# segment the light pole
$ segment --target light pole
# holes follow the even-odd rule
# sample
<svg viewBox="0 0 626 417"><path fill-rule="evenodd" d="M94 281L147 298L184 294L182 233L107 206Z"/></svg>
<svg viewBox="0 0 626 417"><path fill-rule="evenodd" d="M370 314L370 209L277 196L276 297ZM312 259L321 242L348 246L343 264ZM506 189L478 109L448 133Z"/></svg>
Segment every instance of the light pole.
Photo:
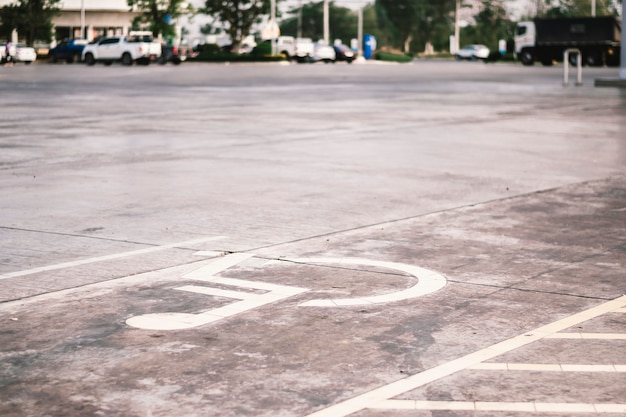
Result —
<svg viewBox="0 0 626 417"><path fill-rule="evenodd" d="M277 27L276 20L276 0L271 0L271 12L270 10L271 15L270 19L271 21L270 25L271 29L271 53L272 55L276 55L276 32L275 28Z"/></svg>
<svg viewBox="0 0 626 417"><path fill-rule="evenodd" d="M623 47L626 45L626 30L622 30L622 45L621 62L619 72L619 78L626 81L626 48ZM622 1L622 20L626 15L626 1Z"/></svg>
<svg viewBox="0 0 626 417"><path fill-rule="evenodd" d="M300 38L302 37L302 17L303 9L302 0L300 0L297 18L298 20L297 37Z"/></svg>
<svg viewBox="0 0 626 417"><path fill-rule="evenodd" d="M363 6L361 6L358 10L358 31L357 35L358 41L358 45L357 56L359 57L363 57Z"/></svg>
<svg viewBox="0 0 626 417"><path fill-rule="evenodd" d="M591 16L594 17L596 16L596 0L592 0L591 3Z"/></svg>
<svg viewBox="0 0 626 417"><path fill-rule="evenodd" d="M324 0L323 8L323 12L324 40L326 44L329 44L329 0Z"/></svg>
<svg viewBox="0 0 626 417"><path fill-rule="evenodd" d="M459 50L460 44L459 38L460 36L460 25L459 18L460 6L461 0L456 0L455 11L455 17L454 38L454 46L453 44L454 51L450 52L455 53Z"/></svg>
<svg viewBox="0 0 626 417"><path fill-rule="evenodd" d="M81 33L80 38L85 38L85 11L84 0L81 0L81 8L80 19Z"/></svg>

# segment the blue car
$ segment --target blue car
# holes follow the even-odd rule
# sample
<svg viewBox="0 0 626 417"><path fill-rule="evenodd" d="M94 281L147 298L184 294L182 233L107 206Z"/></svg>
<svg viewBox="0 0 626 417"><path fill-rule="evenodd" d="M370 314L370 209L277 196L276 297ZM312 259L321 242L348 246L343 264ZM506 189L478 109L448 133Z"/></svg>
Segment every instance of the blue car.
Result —
<svg viewBox="0 0 626 417"><path fill-rule="evenodd" d="M83 49L88 43L88 40L84 39L68 39L64 40L54 48L49 51L49 58L50 62L55 63L59 61L66 61L67 63L80 62Z"/></svg>

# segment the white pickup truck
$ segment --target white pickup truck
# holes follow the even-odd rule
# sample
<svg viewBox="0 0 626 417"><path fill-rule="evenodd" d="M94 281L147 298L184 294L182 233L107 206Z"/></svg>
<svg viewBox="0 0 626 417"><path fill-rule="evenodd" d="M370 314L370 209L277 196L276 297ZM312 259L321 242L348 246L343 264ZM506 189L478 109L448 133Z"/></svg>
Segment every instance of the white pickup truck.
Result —
<svg viewBox="0 0 626 417"><path fill-rule="evenodd" d="M101 38L85 46L82 53L82 60L89 66L93 65L97 62L102 62L109 65L119 60L124 65L131 65L136 62L142 64L147 65L152 61L157 60L161 55L161 44L153 40L151 36L132 34L128 36L113 36Z"/></svg>
<svg viewBox="0 0 626 417"><path fill-rule="evenodd" d="M279 36L277 39L277 49L278 53L284 55L289 60L295 60L301 63L304 62L311 62L314 55L314 44L310 38L295 38L291 36Z"/></svg>

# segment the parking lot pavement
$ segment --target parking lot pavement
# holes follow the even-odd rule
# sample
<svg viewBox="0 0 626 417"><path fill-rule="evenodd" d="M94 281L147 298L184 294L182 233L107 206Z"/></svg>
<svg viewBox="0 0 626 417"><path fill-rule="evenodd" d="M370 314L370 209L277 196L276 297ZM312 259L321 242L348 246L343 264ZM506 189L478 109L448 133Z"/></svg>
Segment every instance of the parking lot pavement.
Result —
<svg viewBox="0 0 626 417"><path fill-rule="evenodd" d="M236 66L124 67L36 66L0 74L0 89L4 96L0 143L0 289L0 415L7 416L389 416L625 415L626 411L626 309L624 269L626 258L626 98L620 90L593 88L593 78L610 75L610 69L588 69L583 87L563 89L559 69L445 62L382 66Z"/></svg>

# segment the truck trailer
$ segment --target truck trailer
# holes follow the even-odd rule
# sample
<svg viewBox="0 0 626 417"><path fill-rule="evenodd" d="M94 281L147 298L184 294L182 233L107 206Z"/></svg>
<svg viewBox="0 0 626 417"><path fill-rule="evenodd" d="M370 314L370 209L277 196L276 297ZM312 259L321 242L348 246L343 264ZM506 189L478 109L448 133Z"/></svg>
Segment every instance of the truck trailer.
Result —
<svg viewBox="0 0 626 417"><path fill-rule="evenodd" d="M515 38L515 56L525 65L533 65L536 60L547 66L563 60L565 50L573 48L578 49L582 55L582 64L592 66L620 66L621 23L617 18L609 16L603 17L543 18L518 23ZM579 54L570 54L573 64L575 64Z"/></svg>

